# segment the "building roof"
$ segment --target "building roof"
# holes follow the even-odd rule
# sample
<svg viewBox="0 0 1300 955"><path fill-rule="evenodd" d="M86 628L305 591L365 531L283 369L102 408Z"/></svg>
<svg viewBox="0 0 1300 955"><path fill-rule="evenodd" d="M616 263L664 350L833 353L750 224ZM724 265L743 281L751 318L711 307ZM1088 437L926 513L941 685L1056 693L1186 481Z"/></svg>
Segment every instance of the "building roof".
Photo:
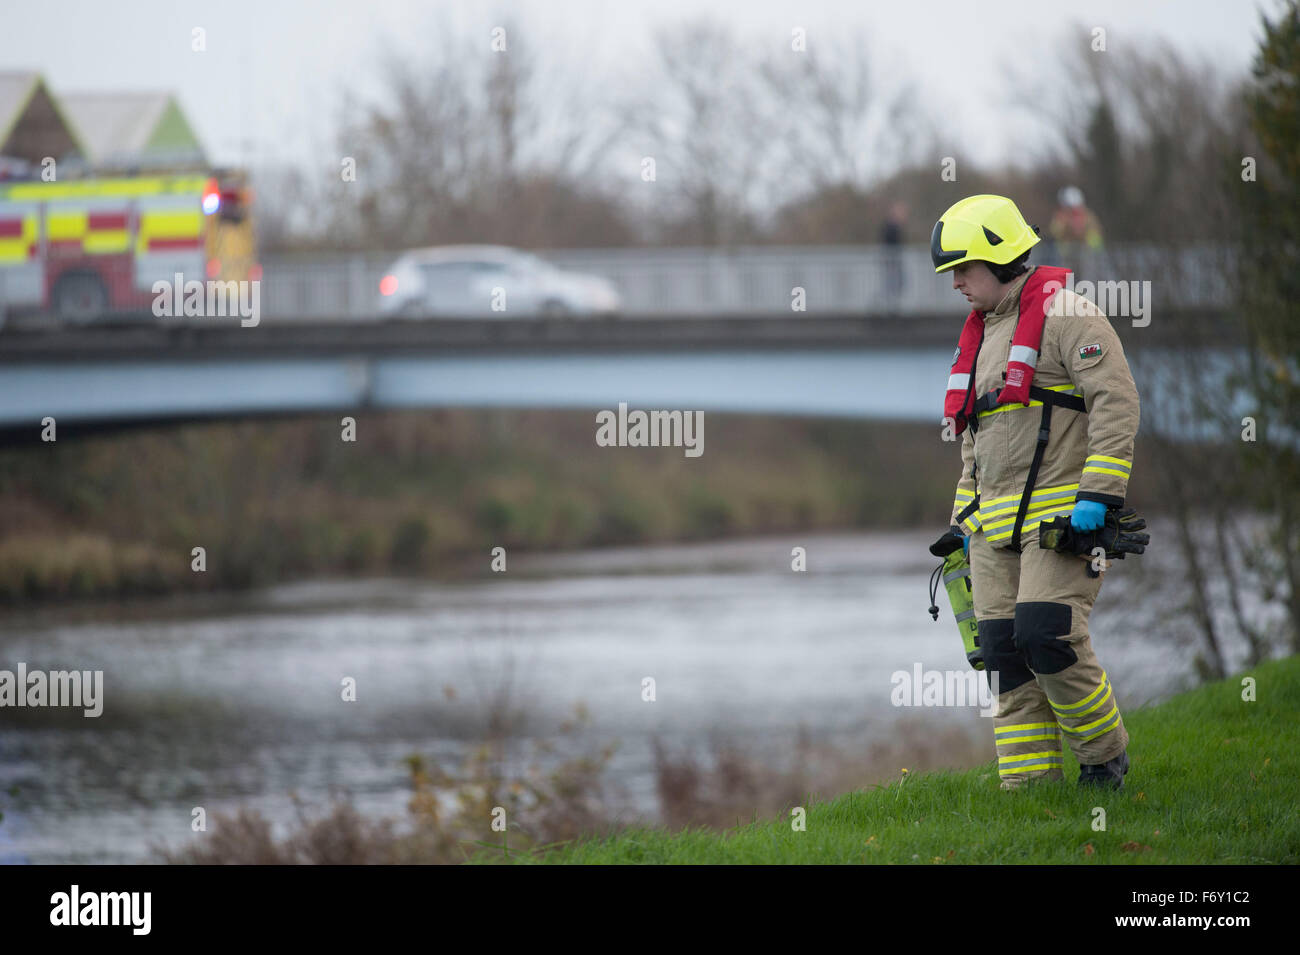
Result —
<svg viewBox="0 0 1300 955"><path fill-rule="evenodd" d="M84 153L84 143L59 102L49 91L40 74L34 71L0 71L0 154L6 154L34 163L49 155L59 159L70 153Z"/></svg>
<svg viewBox="0 0 1300 955"><path fill-rule="evenodd" d="M170 93L162 92L113 93L68 93L60 98L64 108L88 149L91 162L98 166L168 163L204 163L202 146Z"/></svg>
<svg viewBox="0 0 1300 955"><path fill-rule="evenodd" d="M27 104L40 78L39 74L33 71L27 72L0 72L0 144L4 141L13 127L17 122L23 109Z"/></svg>
<svg viewBox="0 0 1300 955"><path fill-rule="evenodd" d="M55 97L37 71L0 71L0 156L9 157L5 162L35 165L50 157L60 160L68 158L100 170L166 168L176 171L208 165L201 143L172 94L164 92L122 93L77 93Z"/></svg>

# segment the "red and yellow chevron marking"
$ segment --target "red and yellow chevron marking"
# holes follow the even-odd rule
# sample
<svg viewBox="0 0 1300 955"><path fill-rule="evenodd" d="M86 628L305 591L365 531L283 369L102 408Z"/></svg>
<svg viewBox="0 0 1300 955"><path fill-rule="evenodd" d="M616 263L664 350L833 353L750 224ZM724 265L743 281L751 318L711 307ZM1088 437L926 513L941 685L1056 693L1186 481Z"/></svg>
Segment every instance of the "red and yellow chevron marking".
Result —
<svg viewBox="0 0 1300 955"><path fill-rule="evenodd" d="M65 207L51 210L47 213L46 226L46 237L51 247L89 254L118 254L128 252L130 247L129 217L127 211L90 211L83 209L69 209Z"/></svg>
<svg viewBox="0 0 1300 955"><path fill-rule="evenodd" d="M200 202L210 178L193 176L166 176L119 179L99 179L65 182L20 182L0 185L0 202L48 203L45 222L45 239L52 250L94 255L131 253L132 234L128 203L134 202L139 210L134 247L136 253L176 249L199 249L203 247L204 221ZM0 216L0 265L15 264L40 255L39 217L35 211L20 215ZM176 198L193 196L193 208L177 208ZM150 199L167 199L161 208L151 209ZM102 200L122 200L106 209L90 207L103 205ZM78 209L78 200L98 200Z"/></svg>
<svg viewBox="0 0 1300 955"><path fill-rule="evenodd" d="M39 252L38 218L33 214L26 216L0 216L0 266L18 264L37 256Z"/></svg>
<svg viewBox="0 0 1300 955"><path fill-rule="evenodd" d="M186 248L202 248L204 217L197 203L192 210L167 209L152 211L142 210L136 245L137 253Z"/></svg>

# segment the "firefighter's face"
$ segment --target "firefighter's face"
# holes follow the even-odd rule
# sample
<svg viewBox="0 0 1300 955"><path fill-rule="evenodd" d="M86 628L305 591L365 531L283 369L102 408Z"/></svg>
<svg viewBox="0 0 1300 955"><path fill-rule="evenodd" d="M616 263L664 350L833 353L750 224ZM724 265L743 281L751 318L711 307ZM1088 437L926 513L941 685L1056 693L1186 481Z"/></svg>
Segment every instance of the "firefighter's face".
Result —
<svg viewBox="0 0 1300 955"><path fill-rule="evenodd" d="M986 312L991 311L999 304L1006 292L1006 286L999 282L983 261L972 261L957 265L952 269L953 287L964 295L975 309Z"/></svg>

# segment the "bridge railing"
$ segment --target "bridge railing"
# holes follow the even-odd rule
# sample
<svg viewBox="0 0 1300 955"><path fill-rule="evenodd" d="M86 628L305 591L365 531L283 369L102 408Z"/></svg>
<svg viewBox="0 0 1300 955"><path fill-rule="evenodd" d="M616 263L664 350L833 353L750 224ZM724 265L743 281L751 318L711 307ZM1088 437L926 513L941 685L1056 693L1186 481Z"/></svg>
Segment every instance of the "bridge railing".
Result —
<svg viewBox="0 0 1300 955"><path fill-rule="evenodd" d="M858 314L930 314L961 310L965 302L953 291L949 275L935 276L926 246L800 246L796 247L568 249L546 251L543 257L562 268L598 274L612 281L619 290L626 316ZM264 257L260 291L261 313L267 320L366 321L376 316L380 281L397 255L370 253ZM1232 301L1231 257L1226 247L1200 246L1174 250L1144 245L1116 245L1083 257L1077 277L1129 283L1149 282L1154 308L1228 307ZM1052 263L1057 256L1046 242L1031 261ZM803 313L793 308L802 295Z"/></svg>
<svg viewBox="0 0 1300 955"><path fill-rule="evenodd" d="M800 314L792 307L801 288L806 313L865 313L928 314L963 307L948 275L935 276L927 247L909 246L894 250L879 246L573 249L545 251L544 257L558 267L600 275L613 282L621 294L624 313L630 316ZM396 256L344 255L308 259L268 257L264 262L262 308L267 317L359 320L374 316L380 280ZM1120 245L1089 254L1077 278L1130 283L1149 282L1155 307L1227 307L1231 302L1230 259L1224 247L1208 246L1172 250L1142 245Z"/></svg>

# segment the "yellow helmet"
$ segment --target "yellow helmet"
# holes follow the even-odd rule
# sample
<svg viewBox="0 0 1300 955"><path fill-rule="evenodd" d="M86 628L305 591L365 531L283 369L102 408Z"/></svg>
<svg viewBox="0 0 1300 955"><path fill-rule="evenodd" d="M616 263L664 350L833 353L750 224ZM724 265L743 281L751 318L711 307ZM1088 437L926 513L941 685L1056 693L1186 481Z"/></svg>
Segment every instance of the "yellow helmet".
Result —
<svg viewBox="0 0 1300 955"><path fill-rule="evenodd" d="M1011 262L1040 241L1034 229L1027 223L1014 203L1009 198L993 195L975 195L961 200L950 207L934 226L931 241L931 254L936 273L941 273L967 261L985 261L1000 265Z"/></svg>

